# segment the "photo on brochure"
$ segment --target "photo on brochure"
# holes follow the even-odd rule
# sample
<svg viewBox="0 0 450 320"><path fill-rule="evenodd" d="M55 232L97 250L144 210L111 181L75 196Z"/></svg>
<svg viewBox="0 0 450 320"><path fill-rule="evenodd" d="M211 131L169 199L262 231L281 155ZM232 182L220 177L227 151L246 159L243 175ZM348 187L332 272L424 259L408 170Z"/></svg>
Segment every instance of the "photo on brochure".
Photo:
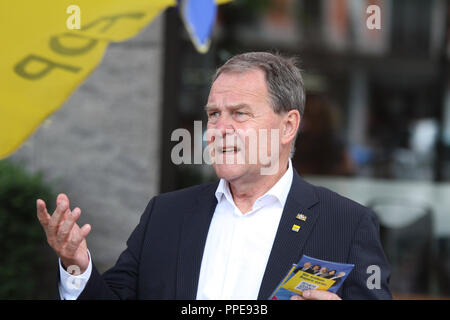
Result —
<svg viewBox="0 0 450 320"><path fill-rule="evenodd" d="M322 260L303 255L299 262L293 265L278 286L269 299L274 300L288 300L295 295L302 295L304 290L327 290L335 294L353 268L354 264L345 264Z"/></svg>

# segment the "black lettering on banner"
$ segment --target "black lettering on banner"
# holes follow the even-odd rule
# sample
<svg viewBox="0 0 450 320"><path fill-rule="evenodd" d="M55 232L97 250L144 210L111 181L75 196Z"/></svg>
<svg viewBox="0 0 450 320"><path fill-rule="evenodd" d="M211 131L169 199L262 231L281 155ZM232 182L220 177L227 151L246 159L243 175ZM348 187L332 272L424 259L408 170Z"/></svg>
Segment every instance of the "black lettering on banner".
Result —
<svg viewBox="0 0 450 320"><path fill-rule="evenodd" d="M75 73L79 72L83 68L79 67L55 62L40 56L34 54L30 54L20 61L14 66L14 72L21 77L30 80L39 80L48 74L54 69L58 68ZM98 39L91 38L80 35L80 34L66 33L49 38L49 48L60 55L72 56L84 54L93 49L98 44ZM104 33L120 19L124 18L139 19L144 17L146 13L140 12L136 12L103 17L102 17L85 26L80 30L84 31L90 29L98 25L104 27L98 32ZM65 37L70 37L88 40L82 47L67 47L61 43L61 39ZM42 68L34 72L30 71L29 64L32 63L38 63L44 66Z"/></svg>
<svg viewBox="0 0 450 320"><path fill-rule="evenodd" d="M55 52L62 55L78 55L86 53L96 46L99 40L86 37L79 34L65 33L60 35L51 37L49 44L50 48ZM68 47L60 43L62 42L59 40L65 37L82 39L88 43L80 47Z"/></svg>
<svg viewBox="0 0 450 320"><path fill-rule="evenodd" d="M65 64L57 63L45 58L32 54L30 54L25 58L15 65L14 69L15 73L24 78L31 80L37 80L43 77L53 69L58 68L71 72L76 73L82 69L78 67ZM31 72L27 71L27 65L34 62L44 65L42 66L44 67L36 72Z"/></svg>

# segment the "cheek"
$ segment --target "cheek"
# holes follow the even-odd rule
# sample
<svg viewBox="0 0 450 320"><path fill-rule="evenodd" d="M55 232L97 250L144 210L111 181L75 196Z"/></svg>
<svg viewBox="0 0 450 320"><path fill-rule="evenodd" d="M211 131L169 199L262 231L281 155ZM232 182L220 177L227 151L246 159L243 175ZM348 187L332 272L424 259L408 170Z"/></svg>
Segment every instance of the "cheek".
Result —
<svg viewBox="0 0 450 320"><path fill-rule="evenodd" d="M281 124L277 119L268 118L265 118L261 119L253 119L248 121L244 123L240 126L242 130L248 130L252 131L258 135L261 132L269 132L274 129L279 129Z"/></svg>
<svg viewBox="0 0 450 320"><path fill-rule="evenodd" d="M223 135L221 131L222 130L217 129L214 124L209 124L208 123L206 132L204 135L205 142L206 140L208 144L212 143L221 139Z"/></svg>

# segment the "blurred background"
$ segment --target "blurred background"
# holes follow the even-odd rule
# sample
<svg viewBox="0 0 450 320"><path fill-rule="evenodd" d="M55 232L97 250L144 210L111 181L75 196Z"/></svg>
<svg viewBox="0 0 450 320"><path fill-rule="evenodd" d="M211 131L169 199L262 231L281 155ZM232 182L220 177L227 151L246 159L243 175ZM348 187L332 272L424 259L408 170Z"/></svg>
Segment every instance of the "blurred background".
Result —
<svg viewBox="0 0 450 320"><path fill-rule="evenodd" d="M132 40L110 45L101 64L61 108L44 123L19 151L0 163L0 231L2 251L0 267L0 298L54 298L56 291L57 259L46 244L35 214L35 198L46 198L52 211L57 193L65 192L75 205L82 209L81 224L90 223L93 228L87 242L99 271L104 271L114 264L150 198L160 193L215 180L213 169L206 165L174 165L170 158L172 148L179 142L171 140L171 133L178 128L188 129L194 136L194 121L202 121L206 130L206 116L202 110L209 92L210 80L216 68L237 53L252 51L269 51L298 56L304 76L307 96L305 113L293 163L300 175L313 184L322 185L373 209L379 218L381 239L392 270L391 289L397 299L450 298L450 81L449 1L443 0L237 0L220 7L210 50L205 54L199 54L192 45L175 8L168 9ZM366 21L370 15L365 11L370 4L381 8L381 29L368 30ZM194 139L203 139L198 132Z"/></svg>

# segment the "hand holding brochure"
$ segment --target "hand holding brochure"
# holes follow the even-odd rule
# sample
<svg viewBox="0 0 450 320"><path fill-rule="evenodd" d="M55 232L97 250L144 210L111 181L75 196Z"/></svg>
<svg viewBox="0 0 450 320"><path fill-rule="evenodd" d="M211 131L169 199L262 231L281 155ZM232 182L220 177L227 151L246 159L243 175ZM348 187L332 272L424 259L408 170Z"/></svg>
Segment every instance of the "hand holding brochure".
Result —
<svg viewBox="0 0 450 320"><path fill-rule="evenodd" d="M354 264L348 264L338 263L316 259L305 255L303 255L299 262L293 265L287 274L272 294L269 299L274 300L289 300L294 295L302 295L304 290L327 290L334 293L337 291L353 268Z"/></svg>

